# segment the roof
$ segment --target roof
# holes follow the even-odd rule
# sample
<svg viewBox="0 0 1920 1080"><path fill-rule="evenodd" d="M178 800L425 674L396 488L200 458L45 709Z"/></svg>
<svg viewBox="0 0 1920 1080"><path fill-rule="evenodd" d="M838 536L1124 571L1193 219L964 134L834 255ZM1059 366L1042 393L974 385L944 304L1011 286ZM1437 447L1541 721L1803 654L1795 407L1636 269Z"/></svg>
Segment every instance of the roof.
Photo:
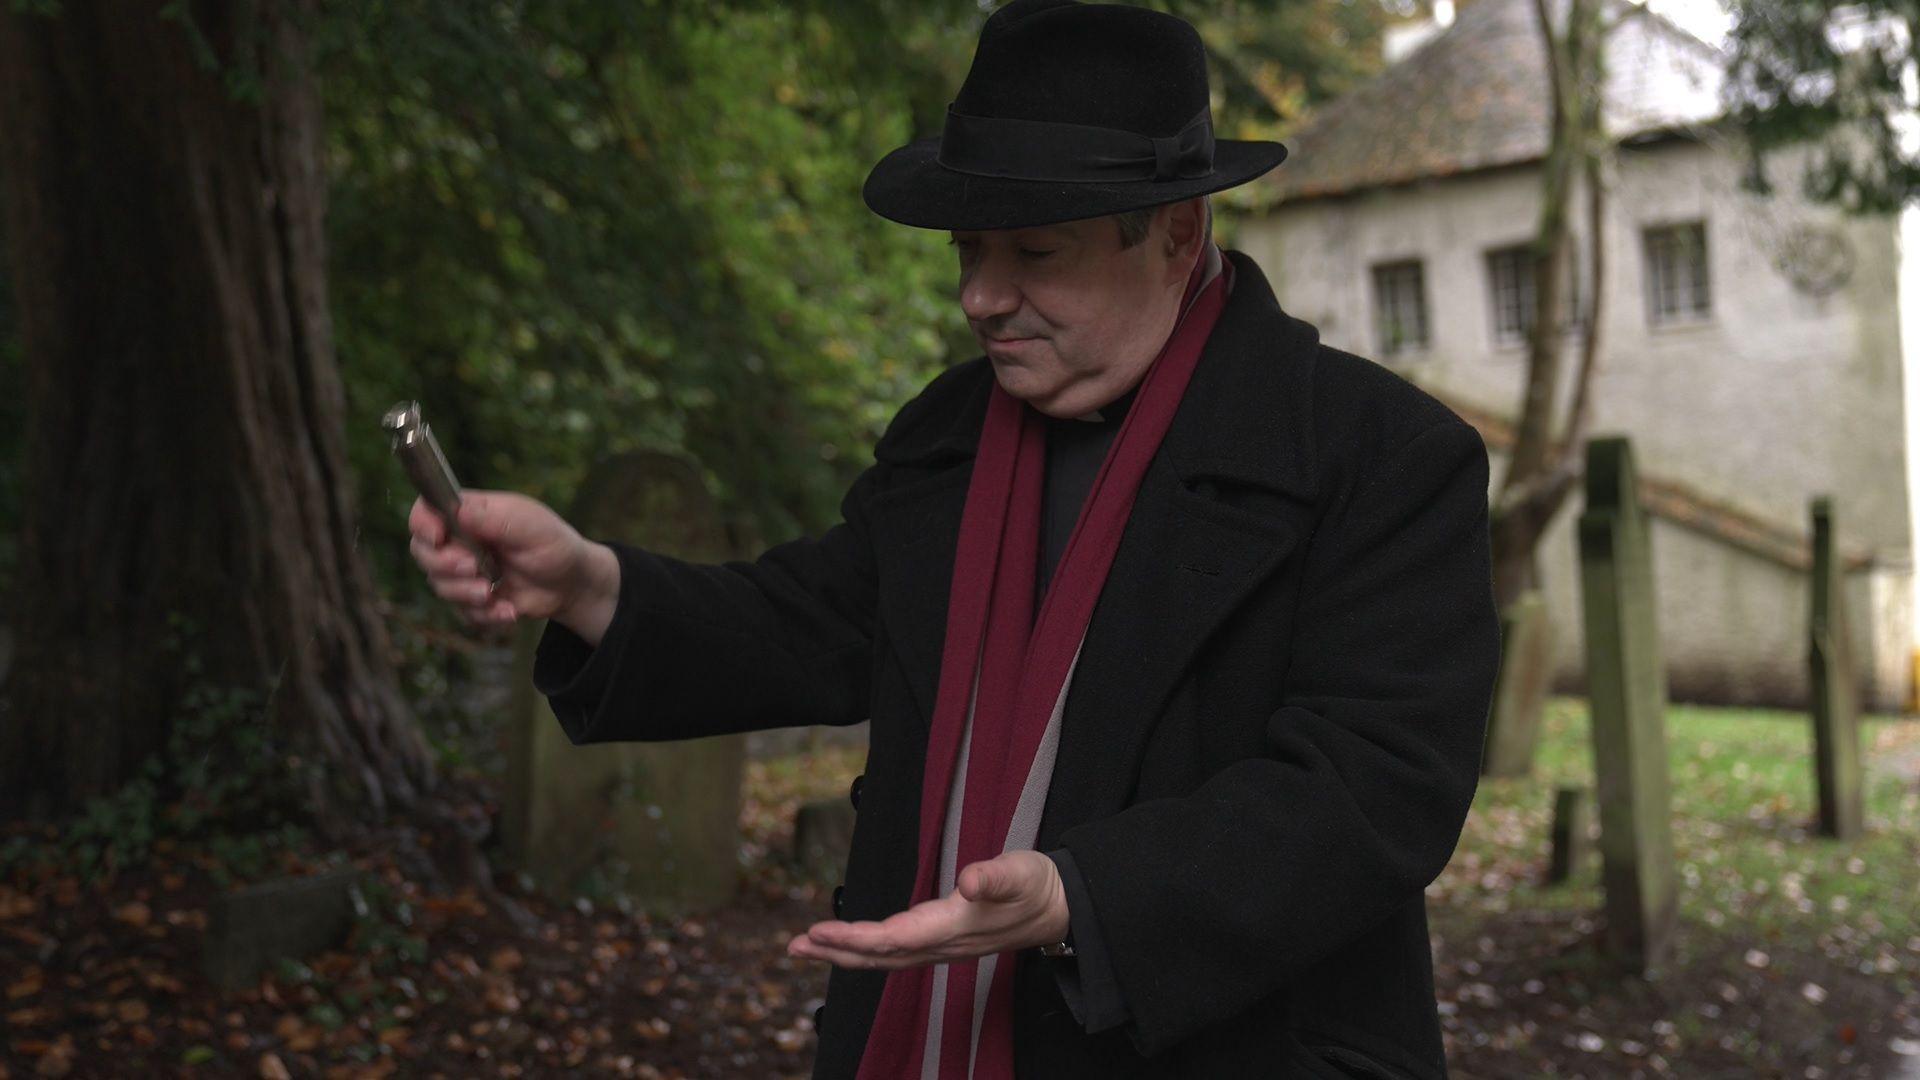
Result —
<svg viewBox="0 0 1920 1080"><path fill-rule="evenodd" d="M1289 143L1289 161L1260 180L1262 201L1298 200L1536 161L1544 158L1550 133L1545 51L1538 31L1534 0L1474 0L1447 29L1361 87L1326 105ZM1711 120L1719 112L1718 95L1724 60L1719 50L1630 0L1604 0L1615 27L1609 36L1607 125L1617 138Z"/></svg>

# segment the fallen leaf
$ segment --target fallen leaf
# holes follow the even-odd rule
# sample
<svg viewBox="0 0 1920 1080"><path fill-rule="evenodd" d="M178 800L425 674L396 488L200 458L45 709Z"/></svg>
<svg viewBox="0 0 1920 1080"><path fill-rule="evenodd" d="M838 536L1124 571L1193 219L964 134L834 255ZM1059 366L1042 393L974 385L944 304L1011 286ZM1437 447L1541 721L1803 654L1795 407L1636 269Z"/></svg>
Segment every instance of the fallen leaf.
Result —
<svg viewBox="0 0 1920 1080"><path fill-rule="evenodd" d="M114 910L113 916L116 920L135 927L144 927L151 921L151 910L145 903L138 901L132 901Z"/></svg>
<svg viewBox="0 0 1920 1080"><path fill-rule="evenodd" d="M23 917L34 914L37 909L37 904L30 895L0 885L0 921Z"/></svg>
<svg viewBox="0 0 1920 1080"><path fill-rule="evenodd" d="M10 1001L38 994L43 989L43 971L37 967L29 967L20 980L9 985L7 989L7 996Z"/></svg>
<svg viewBox="0 0 1920 1080"><path fill-rule="evenodd" d="M259 1072L260 1080L291 1080L291 1075L287 1067L276 1053L268 1052L259 1059Z"/></svg>

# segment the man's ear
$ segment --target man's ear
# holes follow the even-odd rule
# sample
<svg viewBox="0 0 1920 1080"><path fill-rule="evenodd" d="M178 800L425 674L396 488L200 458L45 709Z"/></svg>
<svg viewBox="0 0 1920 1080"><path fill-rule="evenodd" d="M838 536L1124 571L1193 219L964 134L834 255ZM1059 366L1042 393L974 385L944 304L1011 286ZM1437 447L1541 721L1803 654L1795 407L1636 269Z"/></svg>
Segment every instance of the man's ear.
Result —
<svg viewBox="0 0 1920 1080"><path fill-rule="evenodd" d="M1208 234L1207 208L1204 197L1196 197L1162 207L1166 233L1160 238L1163 253L1169 261L1169 276L1184 282Z"/></svg>

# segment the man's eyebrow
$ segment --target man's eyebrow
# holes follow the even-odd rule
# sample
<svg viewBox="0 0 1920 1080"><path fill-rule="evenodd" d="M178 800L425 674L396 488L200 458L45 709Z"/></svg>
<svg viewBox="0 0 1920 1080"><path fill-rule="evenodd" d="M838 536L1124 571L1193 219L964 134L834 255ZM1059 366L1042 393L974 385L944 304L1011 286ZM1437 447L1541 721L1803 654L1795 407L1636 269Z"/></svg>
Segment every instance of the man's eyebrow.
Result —
<svg viewBox="0 0 1920 1080"><path fill-rule="evenodd" d="M1016 238L1024 243L1064 243L1072 241L1076 235L1072 230L1056 225L1043 225L1015 230Z"/></svg>

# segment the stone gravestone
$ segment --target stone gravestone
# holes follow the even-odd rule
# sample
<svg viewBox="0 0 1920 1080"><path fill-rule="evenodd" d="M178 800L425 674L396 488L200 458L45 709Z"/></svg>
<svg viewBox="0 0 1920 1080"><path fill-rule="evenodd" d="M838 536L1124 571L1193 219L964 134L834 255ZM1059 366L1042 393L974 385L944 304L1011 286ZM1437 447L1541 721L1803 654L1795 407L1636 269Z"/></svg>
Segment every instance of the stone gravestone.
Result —
<svg viewBox="0 0 1920 1080"><path fill-rule="evenodd" d="M1811 595L1808 654L1818 800L1818 830L1820 835L1849 840L1862 832L1863 810L1862 770L1859 743L1854 659L1849 639L1842 562L1835 535L1830 497L1817 497L1811 502L1812 540Z"/></svg>
<svg viewBox="0 0 1920 1080"><path fill-rule="evenodd" d="M344 868L309 877L269 881L216 897L209 907L207 930L203 946L203 970L217 987L230 991L252 985L280 959L298 959L339 946L351 928L357 911L354 890L362 877L358 870Z"/></svg>
<svg viewBox="0 0 1920 1080"><path fill-rule="evenodd" d="M1586 472L1586 508L1577 527L1606 917L1605 950L1637 974L1659 967L1668 953L1677 913L1677 889L1670 819L1670 786L1664 723L1668 694L1655 617L1655 593L1647 522L1638 497L1637 476L1629 443L1623 436L1589 441Z"/></svg>
<svg viewBox="0 0 1920 1080"><path fill-rule="evenodd" d="M1553 811L1550 856L1545 882L1550 885L1566 884L1585 871L1592 855L1590 798L1585 788L1564 786L1557 789Z"/></svg>
<svg viewBox="0 0 1920 1080"><path fill-rule="evenodd" d="M1539 589L1529 589L1513 602L1502 615L1502 654L1494 692L1482 768L1483 775L1494 778L1524 777L1531 771L1551 674L1551 639L1544 599Z"/></svg>
<svg viewBox="0 0 1920 1080"><path fill-rule="evenodd" d="M545 623L522 625L516 652L507 785L502 831L510 860L543 887L556 893L621 894L651 913L668 916L717 906L732 898L738 875L738 826L746 737L738 734L660 743L603 743L576 747L567 739L545 698L532 687L533 654ZM570 521L585 537L619 541L689 561L715 563L734 558L713 499L690 462L665 454L643 450L602 460L591 470L571 510Z"/></svg>
<svg viewBox="0 0 1920 1080"><path fill-rule="evenodd" d="M795 815L792 857L793 864L804 873L822 880L837 880L843 876L856 821L856 809L845 798L830 798L802 803Z"/></svg>

